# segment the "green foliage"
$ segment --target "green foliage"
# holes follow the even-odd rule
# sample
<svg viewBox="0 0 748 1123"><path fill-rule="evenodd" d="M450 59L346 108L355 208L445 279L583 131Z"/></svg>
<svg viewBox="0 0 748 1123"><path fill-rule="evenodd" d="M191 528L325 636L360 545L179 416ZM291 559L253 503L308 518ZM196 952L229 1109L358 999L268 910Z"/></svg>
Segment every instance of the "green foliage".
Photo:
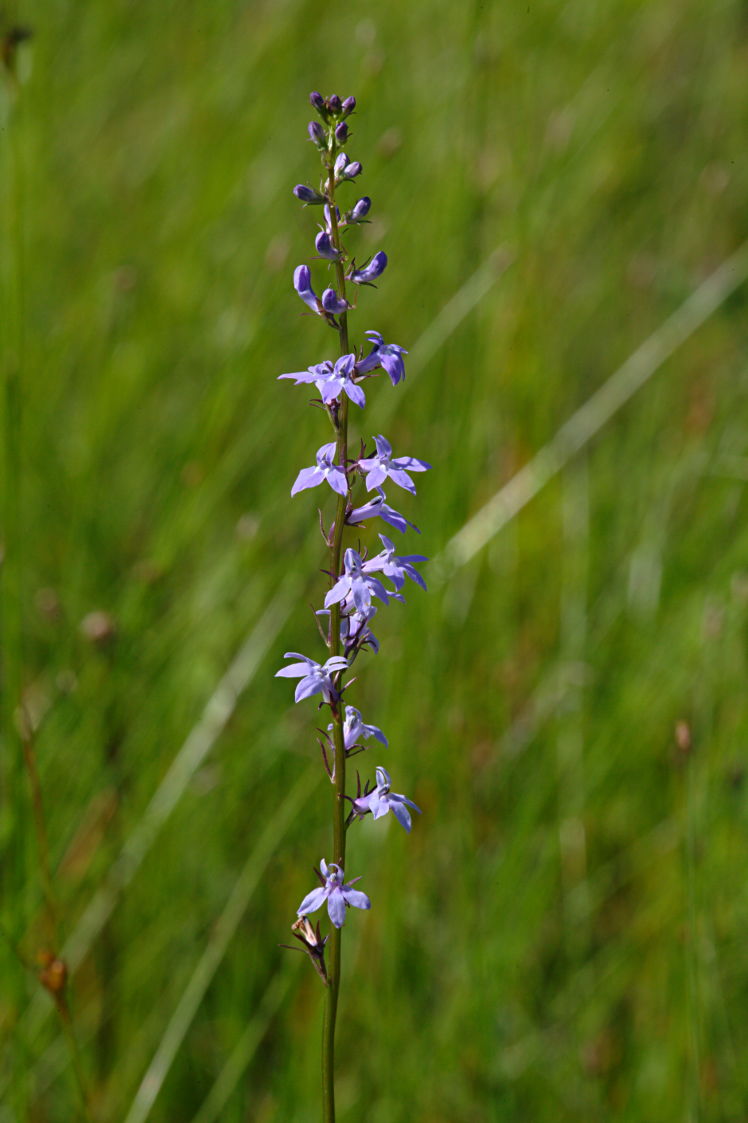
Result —
<svg viewBox="0 0 748 1123"><path fill-rule="evenodd" d="M271 678L286 648L310 650L323 561L313 496L288 497L294 475L321 441L323 418L275 375L333 356L333 333L304 315L290 285L294 265L311 260L314 211L302 212L290 188L317 176L304 103L310 88L359 98L349 151L364 163L363 188L374 204L361 255L384 246L391 262L378 292L362 291L353 331L374 327L411 350L406 386L373 385L367 425L436 467L401 506L424 530L417 547L445 563L424 574L433 588L378 617L383 653L361 672L357 702L397 748L396 786L425 809L408 841L386 824L363 823L350 838L351 860L374 906L346 926L339 1073L340 1123L679 1119L739 1123L748 1100L746 816L747 424L745 284L736 286L631 398L475 556L442 580L450 539L739 245L745 232L748 20L740 0L669 0L507 4L392 2L327 9L298 0L75 4L54 0L28 13L35 39L19 48L19 93L6 84L1 135L5 329L7 431L16 460L17 542L7 542L10 596L18 576L24 646L6 657L9 686L18 674L33 721L54 881L71 968L73 1012L98 1121L317 1121L321 986L305 962L278 948L328 841L328 793L310 726L311 704L293 708L288 684ZM76 1112L70 1062L50 1000L3 949L0 1020L6 1052L0 1119L68 1123ZM8 763L19 748L6 721L3 917L29 960L43 944L42 887L26 778ZM114 637L91 640L93 611L109 613ZM87 939L91 901L107 906Z"/></svg>

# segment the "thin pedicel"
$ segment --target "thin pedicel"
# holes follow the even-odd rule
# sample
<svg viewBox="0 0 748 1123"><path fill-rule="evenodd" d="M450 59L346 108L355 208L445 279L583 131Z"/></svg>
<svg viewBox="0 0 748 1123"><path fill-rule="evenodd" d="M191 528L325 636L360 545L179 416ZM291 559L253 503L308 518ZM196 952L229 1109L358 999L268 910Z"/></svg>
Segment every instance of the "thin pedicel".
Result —
<svg viewBox="0 0 748 1123"><path fill-rule="evenodd" d="M292 933L326 987L322 1053L324 1123L334 1123L334 1043L341 970L341 935L348 909L370 910L370 898L354 885L360 878L346 879L346 838L349 827L370 814L375 821L391 813L408 832L412 826L411 810L421 811L411 799L392 791L390 775L381 765L375 768L375 781L366 780L363 791L358 773L354 795L346 791L347 759L366 750L371 739L387 748L388 740L378 726L366 722L348 699L351 666L362 651L379 652L379 645L369 626L378 606L402 600L406 578L425 589L425 582L415 566L427 559L421 554L398 555L393 541L381 533L382 551L369 558L358 542L345 544L345 531L353 538L366 521L377 518L401 532L416 527L387 503L383 486L392 484L414 494L416 490L411 474L429 470L430 464L411 456L395 456L388 438L377 434L369 451L361 439L359 457L349 455L349 404L363 411L368 401L362 384L384 372L395 389L405 378L404 349L373 330L366 331L360 346L351 346L347 316L354 306L348 299L347 284L371 289L388 267L388 257L381 249L359 264L343 244L342 233L367 222L372 200L364 195L342 214L335 195L340 187L356 180L364 168L342 148L353 137L347 120L356 108L355 98L324 97L315 91L309 98L320 119L308 124L308 137L319 153L323 171L318 187L299 183L292 192L304 206L321 207L321 221L314 242L316 257L334 281L317 293L308 264L300 264L294 271L293 286L310 312L324 321L338 334L339 356L323 358L306 369L278 376L316 389L315 404L325 408L335 439L318 447L311 465L300 469L291 488L291 496L325 484L324 495L336 498L334 520L327 531L319 520L329 557L329 587L317 615L327 654L319 660L297 652L285 653L292 662L277 671L277 677L296 678L295 701L320 696L319 707L328 706L331 719L319 740L324 768L333 786L331 861L323 858L315 872L321 884L306 894L298 907ZM332 931L326 936L307 917L326 906Z"/></svg>

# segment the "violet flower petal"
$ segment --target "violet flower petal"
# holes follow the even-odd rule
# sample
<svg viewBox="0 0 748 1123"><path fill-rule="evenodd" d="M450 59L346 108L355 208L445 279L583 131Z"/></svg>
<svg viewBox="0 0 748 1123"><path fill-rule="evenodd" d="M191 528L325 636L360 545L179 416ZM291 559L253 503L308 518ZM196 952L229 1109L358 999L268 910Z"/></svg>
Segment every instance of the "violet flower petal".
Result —
<svg viewBox="0 0 748 1123"><path fill-rule="evenodd" d="M336 928L341 928L345 920L345 901L342 889L337 885L330 893L328 897L328 913L331 921Z"/></svg>
<svg viewBox="0 0 748 1123"><path fill-rule="evenodd" d="M318 910L324 903L328 895L326 887L318 887L305 896L297 910L297 915L301 916L306 915Z"/></svg>
<svg viewBox="0 0 748 1123"><path fill-rule="evenodd" d="M343 888L342 895L349 906L355 907L360 909L367 910L371 908L371 902L367 895L361 891Z"/></svg>
<svg viewBox="0 0 748 1123"><path fill-rule="evenodd" d="M323 481L325 477L323 472L317 467L301 469L291 489L291 496L293 496L302 490L316 486Z"/></svg>

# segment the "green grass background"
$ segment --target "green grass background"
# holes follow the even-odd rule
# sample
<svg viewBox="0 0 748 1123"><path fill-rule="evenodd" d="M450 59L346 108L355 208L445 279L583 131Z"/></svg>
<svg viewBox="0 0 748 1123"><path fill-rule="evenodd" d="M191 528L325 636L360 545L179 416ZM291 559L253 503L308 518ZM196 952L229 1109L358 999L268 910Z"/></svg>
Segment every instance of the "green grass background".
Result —
<svg viewBox="0 0 748 1123"><path fill-rule="evenodd" d="M310 88L359 98L349 152L365 164L360 189L375 201L357 250L387 249L391 262L378 290L361 292L353 337L372 327L411 350L406 385L373 384L363 429L435 464L400 506L423 530L406 545L443 560L450 540L746 238L748 7L740 0L593 0L321 6L300 0L74 4L6 5L5 16L34 27L2 99L2 324L5 491L2 1037L1 1122L68 1123L78 1112L69 1056L50 1000L10 947L31 960L48 942L29 789L12 712L20 690L32 720L75 1022L97 1121L317 1121L322 988L302 958L279 949L320 856L329 854L329 790L318 762L311 704L293 707L289 683L272 679L286 649L316 650L309 604L320 602L322 553L311 492L289 501L290 483L328 433L305 393L275 378L332 354L333 333L300 313L290 273L310 256L316 213L299 208L289 189L316 176L316 157L305 136ZM557 1123L561 1120L740 1123L748 1118L746 706L748 398L746 285L739 282L650 379L469 562L425 569L431 587L377 617L382 653L362 666L353 701L390 736L391 749L358 762L383 764L424 810L409 838L393 823L363 824L350 838L349 873L362 874L374 908L346 924L338 1068L340 1123ZM91 611L110 613L117 634L110 644L91 643L80 624Z"/></svg>

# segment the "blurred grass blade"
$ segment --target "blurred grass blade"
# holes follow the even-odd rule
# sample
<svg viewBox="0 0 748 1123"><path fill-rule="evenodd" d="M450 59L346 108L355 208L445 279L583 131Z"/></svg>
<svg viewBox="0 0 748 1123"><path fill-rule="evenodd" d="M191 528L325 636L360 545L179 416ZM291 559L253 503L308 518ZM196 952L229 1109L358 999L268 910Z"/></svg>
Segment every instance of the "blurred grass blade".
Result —
<svg viewBox="0 0 748 1123"><path fill-rule="evenodd" d="M662 365L714 312L743 282L748 274L748 241L705 280L661 326L647 338L590 398L562 425L553 438L482 507L446 544L440 555L434 559L432 572L438 580L444 580L450 571L467 563L584 447L651 377Z"/></svg>
<svg viewBox="0 0 748 1123"><path fill-rule="evenodd" d="M274 976L267 988L256 1013L246 1026L201 1107L191 1123L215 1123L254 1055L265 1034L269 1023L284 1000L302 962L298 957L294 957L293 963L285 971Z"/></svg>
<svg viewBox="0 0 748 1123"><path fill-rule="evenodd" d="M88 905L62 950L62 955L72 972L80 965L115 907L121 893L132 880L159 833L184 794L190 781L228 723L240 698L250 683L259 664L284 624L296 591L296 581L289 577L270 603L267 609L239 650L207 702L200 718L187 737L139 820L132 830L104 883ZM38 993L28 1012L32 1034L36 1032L51 1009L44 995Z"/></svg>
<svg viewBox="0 0 748 1123"><path fill-rule="evenodd" d="M514 256L504 247L497 247L446 303L432 322L423 332L412 349L414 355L408 364L408 374L410 375L425 366L433 356L437 354L452 334L487 294L496 282L514 262ZM389 398L390 409L399 408L399 402L394 398ZM405 383L400 389L404 391Z"/></svg>
<svg viewBox="0 0 748 1123"><path fill-rule="evenodd" d="M265 873L280 840L307 798L316 790L318 773L309 769L304 772L282 804L269 815L266 827L249 856L223 911L213 927L211 937L187 985L164 1033L158 1048L142 1080L124 1123L143 1123L148 1117L165 1079L204 996L224 956L255 889Z"/></svg>

